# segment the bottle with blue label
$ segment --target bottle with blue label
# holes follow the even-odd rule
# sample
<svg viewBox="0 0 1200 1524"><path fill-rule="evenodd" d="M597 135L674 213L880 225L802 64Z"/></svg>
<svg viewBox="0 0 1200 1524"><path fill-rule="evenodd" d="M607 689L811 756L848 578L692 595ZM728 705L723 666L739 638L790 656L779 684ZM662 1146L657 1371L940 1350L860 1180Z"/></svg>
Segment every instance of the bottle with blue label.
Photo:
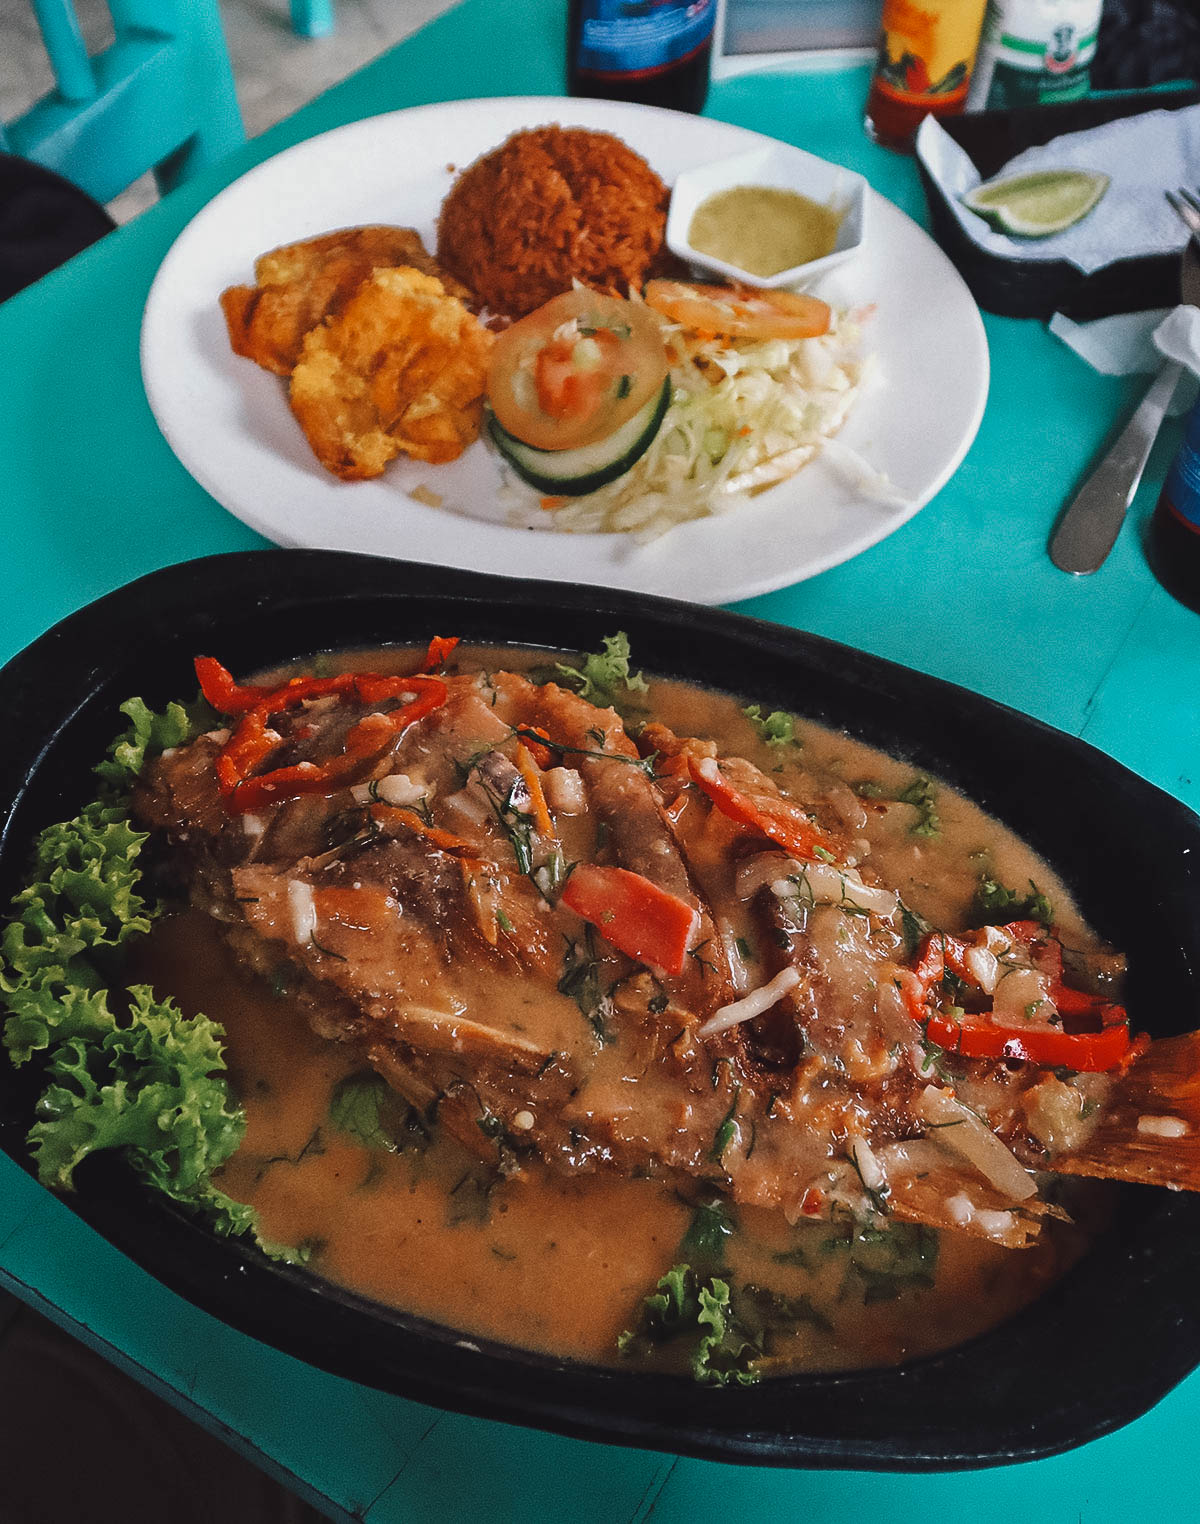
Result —
<svg viewBox="0 0 1200 1524"><path fill-rule="evenodd" d="M573 96L598 97L699 113L707 97L716 0L570 0L568 35L568 90Z"/></svg>
<svg viewBox="0 0 1200 1524"><path fill-rule="evenodd" d="M1151 566L1160 583L1182 603L1200 613L1200 403L1199 399L1188 416L1183 443L1170 468L1149 528L1147 550Z"/></svg>

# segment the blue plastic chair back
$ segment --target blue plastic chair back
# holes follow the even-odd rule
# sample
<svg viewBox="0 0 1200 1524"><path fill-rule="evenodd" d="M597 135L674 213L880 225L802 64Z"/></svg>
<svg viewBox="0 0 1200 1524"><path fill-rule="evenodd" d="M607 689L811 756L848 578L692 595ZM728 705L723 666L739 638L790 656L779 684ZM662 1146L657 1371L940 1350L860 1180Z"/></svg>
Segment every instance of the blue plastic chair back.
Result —
<svg viewBox="0 0 1200 1524"><path fill-rule="evenodd" d="M290 0L290 11L293 29L297 35L316 38L331 34L335 28L334 0Z"/></svg>
<svg viewBox="0 0 1200 1524"><path fill-rule="evenodd" d="M34 161L64 176L100 202L108 202L151 169L163 193L240 145L245 137L216 0L106 0L113 22L115 42L92 57L87 54L72 0L31 0L58 86L16 120L0 124L0 148Z"/></svg>

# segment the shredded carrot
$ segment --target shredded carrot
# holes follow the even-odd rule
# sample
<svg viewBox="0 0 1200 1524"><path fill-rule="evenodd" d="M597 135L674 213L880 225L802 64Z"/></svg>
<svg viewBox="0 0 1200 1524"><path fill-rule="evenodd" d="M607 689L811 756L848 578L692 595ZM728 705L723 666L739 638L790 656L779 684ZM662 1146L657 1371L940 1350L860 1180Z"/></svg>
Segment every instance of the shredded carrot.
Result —
<svg viewBox="0 0 1200 1524"><path fill-rule="evenodd" d="M752 432L752 428L748 425L744 425L737 430L737 437L748 437Z"/></svg>
<svg viewBox="0 0 1200 1524"><path fill-rule="evenodd" d="M543 772L548 770L555 765L556 759L555 753L548 746L544 746L532 739L526 734L523 739L533 760ZM546 741L550 740L549 734L543 727L529 727L533 735L544 737Z"/></svg>
<svg viewBox="0 0 1200 1524"><path fill-rule="evenodd" d="M392 806L382 803L371 804L370 813L375 820L382 822L400 823L424 839L434 848L454 855L478 859L478 850L472 843L443 829L426 823L415 810L401 806Z"/></svg>
<svg viewBox="0 0 1200 1524"><path fill-rule="evenodd" d="M540 500L540 506L542 510L549 511L565 506L569 499L564 496L543 496Z"/></svg>
<svg viewBox="0 0 1200 1524"><path fill-rule="evenodd" d="M518 768L529 790L533 808L533 817L538 830L543 836L552 841L556 840L553 822L549 812L539 774L528 749L523 741L518 741L516 759Z"/></svg>

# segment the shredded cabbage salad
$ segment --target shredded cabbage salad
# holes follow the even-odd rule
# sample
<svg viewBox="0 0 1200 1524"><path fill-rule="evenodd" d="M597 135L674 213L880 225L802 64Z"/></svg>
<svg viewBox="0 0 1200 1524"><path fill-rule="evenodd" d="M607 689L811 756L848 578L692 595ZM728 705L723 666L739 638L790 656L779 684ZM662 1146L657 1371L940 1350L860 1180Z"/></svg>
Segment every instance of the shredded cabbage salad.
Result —
<svg viewBox="0 0 1200 1524"><path fill-rule="evenodd" d="M673 395L662 425L650 448L623 477L591 494L568 500L546 513L554 529L571 532L627 532L644 541L656 538L681 522L730 511L748 497L788 478L810 461L843 423L869 371L871 359L863 354L861 313L835 312L830 332L817 338L734 342L692 334L675 325L668 329Z"/></svg>

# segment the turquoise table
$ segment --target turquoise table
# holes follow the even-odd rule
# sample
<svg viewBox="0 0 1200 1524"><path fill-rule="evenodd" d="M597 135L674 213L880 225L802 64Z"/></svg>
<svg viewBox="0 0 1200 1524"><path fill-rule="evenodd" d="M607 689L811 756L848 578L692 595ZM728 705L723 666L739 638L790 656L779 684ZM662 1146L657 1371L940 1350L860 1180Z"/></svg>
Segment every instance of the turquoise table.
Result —
<svg viewBox="0 0 1200 1524"><path fill-rule="evenodd" d="M170 1294L108 1246L9 1162L0 1157L0 1281L331 1512L371 1524L566 1521L576 1524L654 1524L909 1521L968 1517L980 1524L1127 1524L1131 1519L1196 1517L1193 1448L1200 1425L1200 1377L1194 1376L1127 1429L1060 1458L981 1473L916 1476L756 1470L607 1447L447 1414L329 1377L230 1330ZM1138 541L1178 437L1178 424L1166 428L1125 532L1102 571L1079 581L1054 571L1044 549L1054 515L1136 392L1136 383L1100 378L1035 323L986 318L993 365L992 391L979 437L954 479L920 515L884 543L837 570L743 606L746 613L831 636L984 692L1087 739L1192 805L1200 807L1200 621L1157 588ZM5 596L0 603L0 657L7 658L61 617L136 575L204 553L252 548L262 542L209 498L179 466L155 427L140 381L137 345L142 306L156 268L183 224L220 188L262 158L314 134L364 116L429 101L504 93L552 93L563 89L561 0L470 0L0 310L0 494L6 542ZM844 162L920 221L926 214L914 164L871 146L859 126L867 74L855 70L821 75L745 77L713 88L708 113Z"/></svg>

